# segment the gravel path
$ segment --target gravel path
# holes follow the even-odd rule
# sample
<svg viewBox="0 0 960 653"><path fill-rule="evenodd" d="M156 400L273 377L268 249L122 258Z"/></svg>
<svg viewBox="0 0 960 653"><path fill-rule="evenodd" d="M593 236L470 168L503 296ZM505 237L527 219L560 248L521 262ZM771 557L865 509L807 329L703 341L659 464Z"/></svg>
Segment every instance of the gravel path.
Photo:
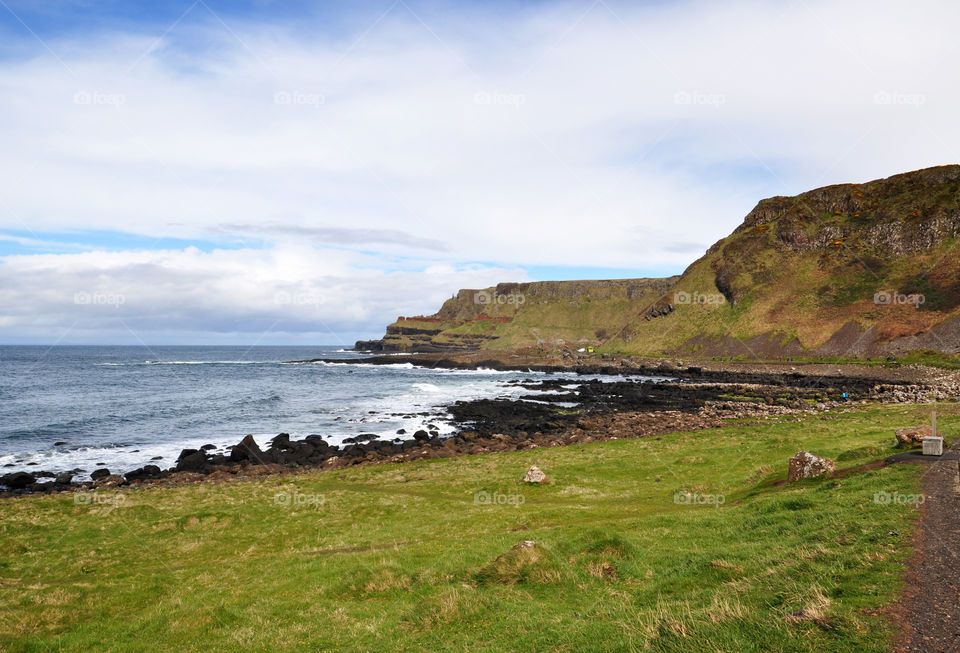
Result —
<svg viewBox="0 0 960 653"><path fill-rule="evenodd" d="M920 521L914 545L915 552L909 563L906 579L907 587L900 605L895 611L894 618L900 627L900 634L895 643L894 652L960 652L960 481L959 473L960 445L958 441L940 460L933 464L923 478L923 491L926 498L921 507Z"/></svg>

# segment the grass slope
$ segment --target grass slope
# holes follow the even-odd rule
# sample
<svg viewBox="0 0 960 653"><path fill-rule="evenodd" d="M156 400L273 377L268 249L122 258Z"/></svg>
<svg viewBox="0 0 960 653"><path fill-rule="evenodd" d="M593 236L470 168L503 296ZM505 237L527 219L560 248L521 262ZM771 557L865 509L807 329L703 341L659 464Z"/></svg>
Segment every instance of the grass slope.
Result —
<svg viewBox="0 0 960 653"><path fill-rule="evenodd" d="M841 470L888 455L894 427L925 421L929 406L858 409L843 414L629 440L395 465L366 466L253 481L85 495L56 495L0 503L0 644L8 651L87 650L366 650L745 651L886 650L891 628L873 611L895 599L915 512L911 505L874 502L875 492L915 494L921 468L898 466L782 487L787 458L802 448L835 458ZM544 486L521 486L518 481L531 463L542 466L552 481ZM939 406L941 428L950 436L960 427L957 406ZM676 501L691 492L707 503ZM513 548L520 540L535 540L533 549Z"/></svg>

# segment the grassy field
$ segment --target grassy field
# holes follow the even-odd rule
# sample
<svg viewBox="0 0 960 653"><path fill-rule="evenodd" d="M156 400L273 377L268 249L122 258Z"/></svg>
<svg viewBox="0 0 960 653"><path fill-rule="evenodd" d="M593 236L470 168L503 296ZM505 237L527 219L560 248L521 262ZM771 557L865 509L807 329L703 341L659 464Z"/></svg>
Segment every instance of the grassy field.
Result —
<svg viewBox="0 0 960 653"><path fill-rule="evenodd" d="M860 408L841 414L631 440L395 465L369 466L236 483L30 498L0 502L0 646L11 651L285 650L614 651L887 651L891 629L874 611L895 599L910 539L921 467L895 466L783 486L787 458L802 448L834 458L842 470L890 455L893 427L926 422L929 406ZM939 424L949 437L960 427L957 406L941 405ZM518 483L530 464L538 464L551 478L543 487ZM523 540L534 540L533 548L514 548Z"/></svg>

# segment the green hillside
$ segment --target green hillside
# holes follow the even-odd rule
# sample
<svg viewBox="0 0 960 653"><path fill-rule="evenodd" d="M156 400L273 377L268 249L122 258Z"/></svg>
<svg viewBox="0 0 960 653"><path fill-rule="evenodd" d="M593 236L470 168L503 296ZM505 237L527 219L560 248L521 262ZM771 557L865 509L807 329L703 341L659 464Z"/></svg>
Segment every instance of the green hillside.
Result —
<svg viewBox="0 0 960 653"><path fill-rule="evenodd" d="M679 353L704 356L737 355L754 357L793 355L862 357L922 350L955 353L960 349L960 253L956 247L960 229L960 166L952 165L916 171L864 184L845 184L816 189L794 197L775 197L761 201L731 235L715 244L678 278L505 284L481 290L462 290L434 315L400 320L389 326L384 340L359 344L388 351L455 351L533 347L595 347L602 351L649 355Z"/></svg>

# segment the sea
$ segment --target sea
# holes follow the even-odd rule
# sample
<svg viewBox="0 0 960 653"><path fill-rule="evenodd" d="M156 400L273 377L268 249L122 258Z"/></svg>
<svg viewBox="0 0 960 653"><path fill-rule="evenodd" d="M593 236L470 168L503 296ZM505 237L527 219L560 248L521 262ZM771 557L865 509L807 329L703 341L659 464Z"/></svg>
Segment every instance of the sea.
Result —
<svg viewBox="0 0 960 653"><path fill-rule="evenodd" d="M416 430L432 427L444 435L456 430L445 408L456 401L483 398L517 398L530 392L507 382L518 379L543 378L546 374L518 371L428 369L414 366L398 354L395 363L384 365L348 361L365 355L335 347L97 346L0 346L0 473L31 471L75 472L77 480L84 480L99 466L121 474L151 462L163 468L173 466L181 449L211 444L221 450L251 433L264 448L277 433L289 433L293 440L317 433L333 445L358 434L375 433L383 439L410 438ZM321 357L335 362L294 363Z"/></svg>

